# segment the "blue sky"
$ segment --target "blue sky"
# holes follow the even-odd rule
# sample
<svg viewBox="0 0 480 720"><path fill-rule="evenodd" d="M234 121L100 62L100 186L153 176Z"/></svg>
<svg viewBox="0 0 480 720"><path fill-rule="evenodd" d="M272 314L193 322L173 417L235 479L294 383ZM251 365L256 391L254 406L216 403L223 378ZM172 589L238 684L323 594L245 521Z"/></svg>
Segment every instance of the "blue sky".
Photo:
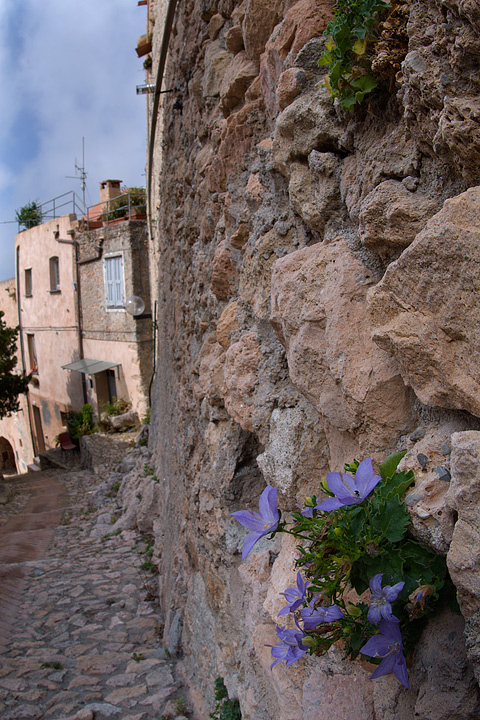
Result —
<svg viewBox="0 0 480 720"><path fill-rule="evenodd" d="M33 200L44 202L73 189L81 197L80 180L66 178L75 175L75 162L82 163L82 138L85 138L85 166L87 173L87 206L97 202L99 182L108 178L121 179L128 186L145 186L145 97L136 96L135 86L144 82L143 58L138 59L135 52L137 38L146 32L146 6L137 6L137 0L0 0L0 281L14 276L14 238L16 231L15 210Z"/></svg>

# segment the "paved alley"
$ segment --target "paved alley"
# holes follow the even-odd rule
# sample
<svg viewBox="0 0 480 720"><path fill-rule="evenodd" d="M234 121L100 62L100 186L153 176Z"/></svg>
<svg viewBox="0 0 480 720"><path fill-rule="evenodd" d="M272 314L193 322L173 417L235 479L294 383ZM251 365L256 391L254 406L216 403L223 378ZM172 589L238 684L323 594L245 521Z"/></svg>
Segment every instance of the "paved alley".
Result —
<svg viewBox="0 0 480 720"><path fill-rule="evenodd" d="M174 676L174 666L161 644L163 628L155 596L155 585L148 560L148 540L132 530L115 535L105 532L105 521L115 520L115 489L99 504L96 487L101 480L90 472L52 470L37 473L10 481L11 515L5 518L6 502L0 515L0 611L0 720L58 720L65 718L80 720L144 720L181 717L183 705L181 689Z"/></svg>

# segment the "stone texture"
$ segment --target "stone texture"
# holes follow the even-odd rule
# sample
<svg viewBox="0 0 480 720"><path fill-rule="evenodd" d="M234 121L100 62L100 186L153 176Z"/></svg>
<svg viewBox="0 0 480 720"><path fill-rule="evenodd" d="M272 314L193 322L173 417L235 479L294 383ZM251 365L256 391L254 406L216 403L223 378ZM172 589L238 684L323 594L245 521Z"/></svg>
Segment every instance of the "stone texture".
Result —
<svg viewBox="0 0 480 720"><path fill-rule="evenodd" d="M272 306L271 321L281 342L286 347L290 376L295 385L313 404L329 425L353 436L358 435L361 427L362 451L370 452L391 442L395 429L409 424L409 415L407 394L396 365L386 353L377 349L370 338L370 329L366 312L366 292L375 280L366 267L352 254L344 239L329 245L318 244L291 254L275 263L272 278ZM338 448L332 455L332 463L338 467L349 458Z"/></svg>
<svg viewBox="0 0 480 720"><path fill-rule="evenodd" d="M220 300L229 300L234 294L234 286L237 276L236 269L231 257L231 254L227 246L223 245L218 248L215 254L212 268L211 289L215 296Z"/></svg>
<svg viewBox="0 0 480 720"><path fill-rule="evenodd" d="M419 0L400 3L409 23L403 29L405 50L412 54L390 84L383 84L359 107L347 114L334 104L322 85L324 72L318 65L331 6L324 2L199 0L177 5L164 87L180 89L163 96L155 152L151 246L159 269L158 373L152 388L152 428L149 443L161 491L157 494L151 533L155 536L156 577L168 636L175 615L183 616L182 674L187 678L194 717L207 718L213 712L213 680L221 674L231 697L239 697L243 716L253 720L337 717L434 720L443 710L435 696L445 696L445 710L458 720L472 720L464 651L447 635L457 631L446 617L426 629L418 650L420 659L410 658L411 691L401 688L393 675L370 683L371 666L345 663L336 649L328 658L306 658L287 669L278 665L272 673L269 643L274 642L282 579L290 585L295 573L291 546L264 538L244 564L239 556L246 531L230 516L231 511L257 504L266 481L279 487L280 507L284 512L316 490L325 471L370 453L379 463L390 450L407 447L418 480L409 497L414 535L443 553L447 551L455 512L446 506L450 453L442 451L452 431L478 429L477 420L466 412L422 404L411 389L404 389L393 355L371 342L370 318L366 315L366 290L379 282L393 256L407 256L416 241L404 248L444 201L477 184L476 100L480 96L478 73L478 5L474 0ZM430 260L435 248L426 249L429 265L419 260L398 280L400 290L411 282L432 298L458 282L446 253L438 260L446 267L444 276ZM235 56L247 57L260 69L235 106L221 108L220 86ZM132 471L119 493L128 503L124 515L135 524L135 513L149 500L141 467ZM478 612L468 618L468 652L479 657ZM404 366L412 376L428 367L437 345ZM214 41L212 18L219 13L226 21ZM154 28L154 47L161 44L160 23ZM271 307L282 345L268 320ZM291 82L303 70L305 86ZM430 650L438 640L440 663ZM417 206L417 199L433 203L433 208ZM303 258L295 274L289 264ZM467 295L476 322L474 297ZM213 263L218 273L212 290ZM382 189L392 189L385 203Z"/></svg>
<svg viewBox="0 0 480 720"><path fill-rule="evenodd" d="M268 115L273 118L293 100L292 92L293 88L304 84L304 80L298 77L298 70L294 71L290 67L303 47L313 38L321 37L331 17L332 3L328 0L300 0L288 9L281 24L277 27L268 40L260 64L260 79L262 92Z"/></svg>
<svg viewBox="0 0 480 720"><path fill-rule="evenodd" d="M246 223L240 223L237 229L230 238L230 245L236 249L241 249L245 244L248 239L250 232L250 226Z"/></svg>
<svg viewBox="0 0 480 720"><path fill-rule="evenodd" d="M121 429L126 428L133 427L139 424L139 420L138 415L135 411L130 411L119 415L115 415L109 416L108 420L112 427L116 429Z"/></svg>
<svg viewBox="0 0 480 720"><path fill-rule="evenodd" d="M290 164L302 158L306 159L312 150L327 151L333 151L339 148L343 129L338 121L328 93L320 81L311 92L303 94L289 105L278 117L276 121L274 139L272 150L272 161L274 168L287 177L290 175Z"/></svg>
<svg viewBox="0 0 480 720"><path fill-rule="evenodd" d="M244 52L240 51L234 58L224 73L220 89L221 107L225 114L228 114L231 110L244 101L245 92L258 73L258 67L250 60L249 60Z"/></svg>
<svg viewBox="0 0 480 720"><path fill-rule="evenodd" d="M452 541L447 557L448 569L457 588L457 597L464 616L468 618L480 610L480 581L478 564L480 555L480 515L479 510L480 488L480 433L476 431L466 431L453 434L451 440L452 445L451 466L452 478L446 500L450 508L457 513L458 518L455 524Z"/></svg>
<svg viewBox="0 0 480 720"><path fill-rule="evenodd" d="M277 90L277 98L279 109L284 110L300 93L307 81L307 74L300 68L290 68L283 72L279 79Z"/></svg>
<svg viewBox="0 0 480 720"><path fill-rule="evenodd" d="M220 13L216 13L210 20L208 27L209 36L211 40L215 40L225 23L225 19L223 17Z"/></svg>
<svg viewBox="0 0 480 720"><path fill-rule="evenodd" d="M273 29L279 20L282 6L282 0L246 0L245 11L245 15L242 26L243 38L246 55L248 59L257 62Z"/></svg>
<svg viewBox="0 0 480 720"><path fill-rule="evenodd" d="M228 51L235 54L243 50L244 46L242 30L241 26L235 24L227 33L225 37L225 45Z"/></svg>
<svg viewBox="0 0 480 720"><path fill-rule="evenodd" d="M425 226L427 221L438 209L437 203L418 193L411 192L400 182L393 180L386 180L369 193L360 205L359 216L359 224L360 238L363 245L372 249L379 253L381 257L388 259L392 252L399 252L412 243L415 237Z"/></svg>
<svg viewBox="0 0 480 720"><path fill-rule="evenodd" d="M223 311L219 319L216 330L216 337L219 344L226 350L227 350L231 343L231 336L238 328L238 301L233 301Z"/></svg>
<svg viewBox="0 0 480 720"><path fill-rule="evenodd" d="M404 381L411 386L421 401L429 405L466 410L480 416L480 376L478 371L479 349L477 331L479 319L477 297L477 268L480 261L478 215L480 204L480 188L472 188L466 192L446 202L442 210L430 219L426 227L398 260L390 265L382 281L371 291L369 299L373 338L378 345L396 358Z"/></svg>
<svg viewBox="0 0 480 720"><path fill-rule="evenodd" d="M252 417L255 407L252 401L252 395L258 380L258 369L261 359L261 354L256 335L252 332L243 335L241 339L230 346L226 353L224 369L225 392L224 394L225 406L229 414L246 430L253 430Z"/></svg>
<svg viewBox="0 0 480 720"><path fill-rule="evenodd" d="M50 544L34 562L18 559L17 567L23 566L27 582L18 597L11 598L19 608L7 642L2 643L2 666L0 674L0 713L3 718L13 720L24 717L42 717L63 720L90 720L114 716L118 720L152 720L162 713L166 699L140 713L131 710L149 699L153 689L166 688L170 696L180 688L172 675L173 665L160 645L157 631L159 626L158 608L151 579L146 576L139 583L146 545L138 531L127 530L97 538L91 532L100 517L120 511L118 496L109 492L109 479L75 467L69 470L48 470L68 497L68 504L63 523L54 528ZM29 515L11 515L3 527L2 547L16 545L21 523L27 532ZM1 624L5 623L5 601L10 587L2 581ZM45 490L49 480L43 472L34 474ZM24 553L28 545L26 536L19 551ZM117 461L122 460L122 453L117 450ZM1 573L7 567L4 555ZM138 458L141 453L135 449L132 454ZM144 600L147 590L150 594L150 601Z"/></svg>
<svg viewBox="0 0 480 720"><path fill-rule="evenodd" d="M275 261L284 254L284 248L289 243L291 233L281 237L273 227L264 235L260 236L253 247L249 247L244 255L239 292L240 298L250 304L255 315L260 318L265 319L269 317L270 309L270 294L272 266Z"/></svg>
<svg viewBox="0 0 480 720"><path fill-rule="evenodd" d="M220 95L220 88L225 73L231 62L231 56L227 51L223 49L219 40L214 40L208 44L205 53L205 70L202 82L202 93L204 99Z"/></svg>
<svg viewBox="0 0 480 720"><path fill-rule="evenodd" d="M308 167L300 163L292 163L289 168L290 175L288 188L290 200L294 209L309 227L323 234L326 222L338 212L340 196L339 189L339 176L340 160L332 153L321 153L313 149L308 156Z"/></svg>

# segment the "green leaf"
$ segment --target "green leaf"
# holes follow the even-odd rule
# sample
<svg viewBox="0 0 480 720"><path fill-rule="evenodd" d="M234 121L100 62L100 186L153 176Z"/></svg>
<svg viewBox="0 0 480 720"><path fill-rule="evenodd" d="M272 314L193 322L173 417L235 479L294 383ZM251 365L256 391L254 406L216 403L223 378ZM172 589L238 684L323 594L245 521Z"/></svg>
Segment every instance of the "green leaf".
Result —
<svg viewBox="0 0 480 720"><path fill-rule="evenodd" d="M386 499L388 500L396 496L400 498L404 495L407 490L414 481L415 477L414 473L411 470L407 472L396 473L387 484L389 489Z"/></svg>
<svg viewBox="0 0 480 720"><path fill-rule="evenodd" d="M372 77L368 75L362 75L357 78L351 81L351 85L355 88L360 89L365 94L372 91L377 85L377 81Z"/></svg>
<svg viewBox="0 0 480 720"><path fill-rule="evenodd" d="M350 91L350 92L340 99L340 103L341 107L347 110L351 111L357 102L356 98L356 94Z"/></svg>
<svg viewBox="0 0 480 720"><path fill-rule="evenodd" d="M401 460L406 454L407 450L403 450L392 454L384 461L380 467L380 474L383 480L388 480L395 473L398 466Z"/></svg>
<svg viewBox="0 0 480 720"><path fill-rule="evenodd" d="M390 542L395 543L400 541L403 537L410 522L410 516L405 504L401 502L396 495L387 501L382 501L372 518L373 522L374 531Z"/></svg>

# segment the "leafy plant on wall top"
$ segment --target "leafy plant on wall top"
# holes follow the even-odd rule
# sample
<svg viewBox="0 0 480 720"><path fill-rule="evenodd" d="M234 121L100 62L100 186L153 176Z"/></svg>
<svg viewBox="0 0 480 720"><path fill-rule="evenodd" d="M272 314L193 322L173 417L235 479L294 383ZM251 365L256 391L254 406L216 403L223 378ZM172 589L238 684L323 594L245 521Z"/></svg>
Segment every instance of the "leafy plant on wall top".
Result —
<svg viewBox="0 0 480 720"><path fill-rule="evenodd" d="M123 190L121 195L108 202L108 212L105 211L104 217L111 221L115 219L126 218L129 212L129 207L131 212L134 210L143 215L146 211L145 189L141 188L129 188Z"/></svg>
<svg viewBox="0 0 480 720"><path fill-rule="evenodd" d="M334 11L334 18L326 28L325 33L328 37L325 50L319 61L319 66L328 66L328 74L324 79L333 98L338 98L342 108L350 110L377 86L378 82L372 73L369 52L373 41L377 36L376 31L381 15L392 6L384 0L337 0Z"/></svg>
<svg viewBox="0 0 480 720"><path fill-rule="evenodd" d="M20 226L23 226L23 230L29 229L42 223L43 217L41 206L37 201L31 201L17 210L15 213L16 220Z"/></svg>
<svg viewBox="0 0 480 720"><path fill-rule="evenodd" d="M388 456L381 466L379 475L374 475L371 458L345 465L345 473L328 473L321 486L327 498L318 502L315 496L306 498L304 509L292 513L293 523L288 527L277 508L276 489L268 485L260 497L259 512L248 510L233 512L236 519L250 531L244 542L242 558L246 558L258 540L282 531L294 535L298 540L296 564L298 568L296 586L285 590L284 595L287 605L279 612L279 616L291 615L294 627L289 628L277 625L278 642L271 651L274 658L271 668L284 659L288 667L307 653L323 656L334 643L342 641L345 657L354 660L360 653L378 665L371 679L393 672L404 686L409 687L406 658L413 649L429 616L437 612L442 602L448 598L454 605L453 588L447 572L445 559L409 536L410 515L402 497L415 478L413 472L397 471L398 465L405 452Z"/></svg>

